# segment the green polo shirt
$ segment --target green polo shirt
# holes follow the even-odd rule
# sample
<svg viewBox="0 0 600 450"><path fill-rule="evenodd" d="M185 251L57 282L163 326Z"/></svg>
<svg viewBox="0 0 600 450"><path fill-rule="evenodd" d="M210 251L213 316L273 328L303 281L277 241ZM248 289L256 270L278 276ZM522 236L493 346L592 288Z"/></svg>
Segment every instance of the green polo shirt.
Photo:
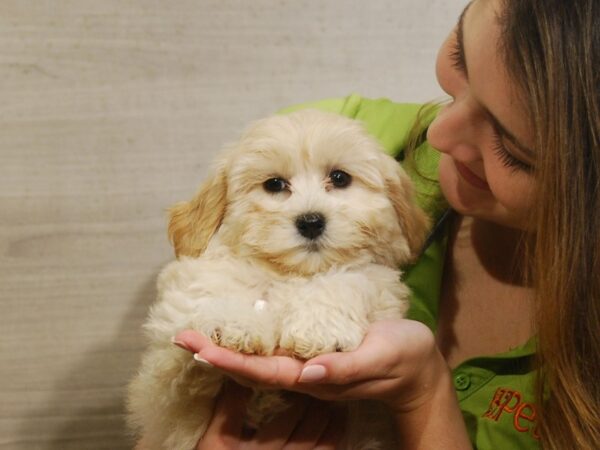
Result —
<svg viewBox="0 0 600 450"><path fill-rule="evenodd" d="M423 322L435 333L437 327L438 309L447 235L443 218L447 209L436 181L439 153L424 140L417 149L414 162L404 162L403 154L417 118L423 131L436 115L435 109L430 109L429 113L422 113L422 104L398 104L385 99L366 99L354 94L347 97L302 104L283 110L283 114L304 108L314 108L337 113L362 121L368 132L378 139L387 153L402 161L403 166L414 182L419 203L430 216L434 225L427 247L414 265L405 269L404 280L411 289L410 308L407 317ZM467 360L453 370L453 380L461 410L474 448L484 450L539 449L539 439L536 432L536 406L534 402L534 381L536 373L532 367L535 344L533 339L523 345L501 354L487 355Z"/></svg>

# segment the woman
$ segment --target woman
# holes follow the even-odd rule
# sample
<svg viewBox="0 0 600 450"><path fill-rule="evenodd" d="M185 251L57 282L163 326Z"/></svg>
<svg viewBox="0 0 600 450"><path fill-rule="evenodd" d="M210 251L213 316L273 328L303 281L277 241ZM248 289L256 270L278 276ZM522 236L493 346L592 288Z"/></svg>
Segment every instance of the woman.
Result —
<svg viewBox="0 0 600 450"><path fill-rule="evenodd" d="M427 142L442 153L439 165L439 185L447 201L456 214L449 216L442 286L433 325L410 320L375 323L357 352L322 355L304 363L283 356L269 357L243 356L214 346L193 332L180 333L176 342L243 383L247 380L324 399L374 398L386 401L394 413L403 448L468 448L473 444L483 448L600 448L600 385L593 380L600 367L600 26L600 2L591 0L473 0L440 50L437 62L437 80L452 99L428 126ZM299 397L297 405L283 421L259 431L252 439L243 434L243 404L236 389L223 395L210 428L198 448L283 448L333 448L338 415L322 404ZM537 370L528 363L516 368L502 385L482 396L485 389L506 374L501 361L526 362L535 348ZM538 377L535 393L527 391L532 377ZM477 389L462 398L475 382ZM466 405L477 400L480 409Z"/></svg>

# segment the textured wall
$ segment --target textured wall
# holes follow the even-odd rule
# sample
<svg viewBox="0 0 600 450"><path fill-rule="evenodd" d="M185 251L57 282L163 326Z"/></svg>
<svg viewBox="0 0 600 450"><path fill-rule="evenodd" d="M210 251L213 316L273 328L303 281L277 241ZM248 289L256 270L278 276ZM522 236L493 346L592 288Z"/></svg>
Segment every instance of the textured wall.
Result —
<svg viewBox="0 0 600 450"><path fill-rule="evenodd" d="M173 257L165 236L165 208L177 200L188 198L195 190L215 152L225 142L234 139L245 123L293 103L357 92L367 96L385 96L401 101L423 101L441 96L434 77L434 60L437 49L466 0L252 0L139 1L129 0L1 0L0 9L0 449L129 449L123 422L122 390L136 367L142 346L140 326L154 295L154 282L158 269Z"/></svg>

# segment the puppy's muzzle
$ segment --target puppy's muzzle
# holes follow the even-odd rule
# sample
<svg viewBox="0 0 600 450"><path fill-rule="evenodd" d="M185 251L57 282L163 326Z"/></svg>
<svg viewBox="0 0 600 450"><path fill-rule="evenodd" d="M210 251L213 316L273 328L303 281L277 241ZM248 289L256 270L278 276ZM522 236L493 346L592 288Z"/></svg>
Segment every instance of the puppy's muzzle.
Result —
<svg viewBox="0 0 600 450"><path fill-rule="evenodd" d="M298 216L295 223L298 231L302 236L312 240L315 239L321 235L325 229L326 223L325 218L321 213L311 212Z"/></svg>

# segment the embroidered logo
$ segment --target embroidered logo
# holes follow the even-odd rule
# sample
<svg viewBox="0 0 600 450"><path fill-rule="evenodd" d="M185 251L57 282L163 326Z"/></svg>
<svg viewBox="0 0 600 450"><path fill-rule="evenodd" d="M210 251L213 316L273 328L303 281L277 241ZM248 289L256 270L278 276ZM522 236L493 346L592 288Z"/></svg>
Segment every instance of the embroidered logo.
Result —
<svg viewBox="0 0 600 450"><path fill-rule="evenodd" d="M535 439L539 440L539 435L537 430L536 419L537 413L535 404L523 401L522 394L518 391L507 388L498 388L494 394L486 412L481 416L483 417L498 422L501 416L505 414L512 415L512 422L514 427L518 432L529 433Z"/></svg>

